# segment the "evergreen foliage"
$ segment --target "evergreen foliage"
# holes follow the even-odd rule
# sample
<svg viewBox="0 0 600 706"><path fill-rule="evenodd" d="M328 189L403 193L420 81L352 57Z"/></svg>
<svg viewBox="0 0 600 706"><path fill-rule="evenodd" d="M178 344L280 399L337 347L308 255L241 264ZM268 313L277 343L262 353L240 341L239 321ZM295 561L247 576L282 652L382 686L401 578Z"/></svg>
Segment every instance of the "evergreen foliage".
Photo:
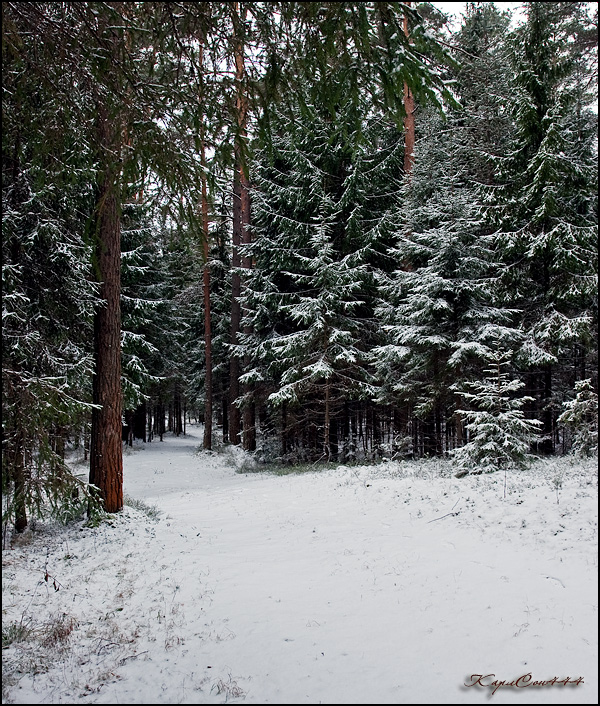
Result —
<svg viewBox="0 0 600 706"><path fill-rule="evenodd" d="M285 408L285 414L297 414L294 421L316 429L314 437L306 444L321 449L328 459L332 454L328 435L323 439L316 428L331 429L331 422L349 401L368 400L374 396L373 375L366 353L375 340L373 317L377 271L392 264L388 252L392 240L389 201L393 201L393 186L402 152L397 134L378 117L367 122L349 100L338 103L334 118L317 95L313 103L305 102L294 113L271 116L272 144L259 155L254 174L252 243L251 250L255 265L248 279L243 303L251 333L244 337L244 353L254 361L254 367L246 372L243 380L262 384L270 408Z"/></svg>
<svg viewBox="0 0 600 706"><path fill-rule="evenodd" d="M3 43L2 244L3 331L2 336L3 437L3 523L13 522L20 531L25 527L28 514L41 514L48 502L56 515L67 505L85 509L88 488L65 464L65 446L68 440L79 441L82 424L90 410L91 341L93 308L98 304L97 289L91 281L91 249L88 237L88 218L94 203L94 161L88 144L81 137L73 121L83 96L75 94L73 106L64 105L53 89L28 67L26 56L36 42L33 36L24 36L18 46L9 21Z"/></svg>
<svg viewBox="0 0 600 706"><path fill-rule="evenodd" d="M498 295L506 305L520 310L519 326L525 340L519 350L519 362L529 373L528 389L536 398L536 410L543 416L545 437L543 447L548 453L553 450L558 388L572 375L580 376L597 324L597 116L588 109L593 96L582 80L580 58L573 40L573 11L581 9L581 3L527 3L527 22L515 32L512 45L514 73L512 106L514 127L508 155L498 162L498 186L493 189L490 205L490 221L497 224L496 240L503 267Z"/></svg>
<svg viewBox="0 0 600 706"><path fill-rule="evenodd" d="M466 428L469 439L467 444L455 450L453 454L453 463L457 469L456 477L461 477L468 474L490 473L499 470L523 469L531 458L530 452L536 433L541 425L540 420L526 419L522 407L528 400L527 396L516 397L515 393L524 386L523 382L511 378L510 372L507 368L510 364L511 353L499 351L489 355L490 365L485 371L487 377L481 382L468 384L468 388L474 392L459 391L460 395L470 404L471 409L457 411L466 421Z"/></svg>
<svg viewBox="0 0 600 706"><path fill-rule="evenodd" d="M505 124L503 109L507 81L505 65L499 43L507 28L508 19L487 3L475 6L469 3L457 46L466 53L456 74L456 93L462 101L461 109L450 110L444 119L436 111L424 110L419 115L414 167L405 181L396 219L402 232L393 255L399 269L381 280L381 300L377 310L386 341L372 351L381 383L379 400L397 405L407 405L413 418L413 453L436 454L462 442L461 420L454 415L456 401L451 384L479 377L493 341L501 340L510 345L519 337L512 324L513 312L494 301L498 277L497 255L485 215L480 186L491 179L489 160L484 156L486 149L502 149ZM486 88L493 81L496 90L491 94Z"/></svg>
<svg viewBox="0 0 600 706"><path fill-rule="evenodd" d="M563 403L563 412L558 418L558 423L565 425L571 430L572 438L572 452L582 456L590 456L598 453L598 396L592 386L591 379L576 381L575 386L575 397Z"/></svg>

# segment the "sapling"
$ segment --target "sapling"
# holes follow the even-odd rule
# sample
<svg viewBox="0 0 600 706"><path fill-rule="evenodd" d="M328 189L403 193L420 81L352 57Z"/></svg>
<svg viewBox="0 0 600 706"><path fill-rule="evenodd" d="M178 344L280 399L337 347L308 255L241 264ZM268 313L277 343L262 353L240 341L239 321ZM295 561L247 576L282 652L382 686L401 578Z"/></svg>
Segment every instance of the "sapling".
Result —
<svg viewBox="0 0 600 706"><path fill-rule="evenodd" d="M524 385L520 380L510 378L507 368L510 363L510 354L505 352L490 353L490 366L485 370L486 378L481 382L467 384L472 391L457 391L471 405L471 409L456 410L464 419L469 441L466 445L455 450L453 454L453 463L457 470L455 476L459 478L471 474L489 473L501 470L505 471L505 495L506 493L506 471L513 469L521 469L527 466L531 458L529 450L541 425L541 421L526 419L521 407L532 398L525 396L519 397L515 395Z"/></svg>
<svg viewBox="0 0 600 706"><path fill-rule="evenodd" d="M581 456L591 456L598 453L598 395L593 389L591 379L586 379L575 382L575 398L564 403L563 407L564 411L558 418L558 423L564 425L571 430L573 437L572 450L574 454Z"/></svg>
<svg viewBox="0 0 600 706"><path fill-rule="evenodd" d="M559 504L559 491L562 487L562 474L558 474L552 479L552 483L555 489L556 493L557 504Z"/></svg>

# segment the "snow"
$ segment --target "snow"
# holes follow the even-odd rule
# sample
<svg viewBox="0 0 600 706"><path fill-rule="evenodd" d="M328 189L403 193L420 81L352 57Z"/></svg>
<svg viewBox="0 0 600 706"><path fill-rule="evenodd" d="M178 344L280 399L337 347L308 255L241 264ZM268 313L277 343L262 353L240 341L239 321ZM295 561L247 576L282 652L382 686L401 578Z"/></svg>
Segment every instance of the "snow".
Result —
<svg viewBox="0 0 600 706"><path fill-rule="evenodd" d="M281 475L266 472L236 473L249 465L242 452L231 447L221 452L200 452L201 428L191 426L188 435L127 449L124 460L125 493L148 507L130 507L95 529L76 522L66 528L40 523L3 551L3 636L21 622L28 635L3 649L3 703L414 703L488 703L493 687L466 687L473 674L496 674L495 679L510 681L530 672L534 681L584 677L581 684L523 688L502 687L493 695L494 703L597 703L597 460L577 464L565 458L536 463L531 469L506 475L500 473L456 479L443 461L394 462ZM153 520L148 505L161 511Z"/></svg>

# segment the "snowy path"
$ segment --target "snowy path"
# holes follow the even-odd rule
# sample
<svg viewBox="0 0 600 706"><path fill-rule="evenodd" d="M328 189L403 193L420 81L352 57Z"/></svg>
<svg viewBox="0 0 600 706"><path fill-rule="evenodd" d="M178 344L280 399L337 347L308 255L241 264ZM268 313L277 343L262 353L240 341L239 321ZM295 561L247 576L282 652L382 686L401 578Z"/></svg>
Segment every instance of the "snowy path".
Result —
<svg viewBox="0 0 600 706"><path fill-rule="evenodd" d="M38 680L23 679L10 695L16 702L49 703L80 701L94 703L222 703L233 700L249 703L488 703L491 689L462 687L471 674L492 674L507 681L531 672L534 680L584 676L584 685L501 689L493 697L496 703L597 703L595 505L597 486L586 470L565 479L558 499L549 479L539 475L510 479L505 500L501 477L472 479L432 478L431 465L385 465L285 476L234 473L230 455L196 454L202 436L197 428L190 435L150 444L125 456L125 493L159 507L163 515L154 523L131 509L101 533L102 542L87 529L71 539L69 552L84 556L93 541L92 562L61 561L61 579L66 585L65 563L70 566L69 590L47 593L46 608L76 613L79 633L86 622L91 626L58 679L58 664ZM50 555L57 565L65 551L63 537ZM102 614L113 632L98 633L96 614ZM98 661L105 668L100 681Z"/></svg>

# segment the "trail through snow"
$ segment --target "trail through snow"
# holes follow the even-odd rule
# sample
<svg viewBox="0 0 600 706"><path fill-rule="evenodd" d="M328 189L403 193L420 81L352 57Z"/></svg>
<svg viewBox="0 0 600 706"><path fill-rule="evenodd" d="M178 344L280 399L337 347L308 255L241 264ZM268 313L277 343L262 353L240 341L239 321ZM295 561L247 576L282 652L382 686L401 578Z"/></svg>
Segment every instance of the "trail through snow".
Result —
<svg viewBox="0 0 600 706"><path fill-rule="evenodd" d="M3 627L20 622L30 627L27 639L13 641L3 652L6 674L2 702L29 703L406 703L488 703L492 688L463 686L476 673L508 681L529 673L536 680L584 678L580 685L500 688L493 697L495 703L597 703L597 470L561 458L507 478L506 499L502 474L456 480L441 463L391 463L280 476L266 473L236 474L236 455L199 452L201 429L192 426L190 434L136 447L125 454L125 493L160 509L158 521L131 507L100 528L42 526L3 554ZM68 635L51 637L61 624Z"/></svg>

